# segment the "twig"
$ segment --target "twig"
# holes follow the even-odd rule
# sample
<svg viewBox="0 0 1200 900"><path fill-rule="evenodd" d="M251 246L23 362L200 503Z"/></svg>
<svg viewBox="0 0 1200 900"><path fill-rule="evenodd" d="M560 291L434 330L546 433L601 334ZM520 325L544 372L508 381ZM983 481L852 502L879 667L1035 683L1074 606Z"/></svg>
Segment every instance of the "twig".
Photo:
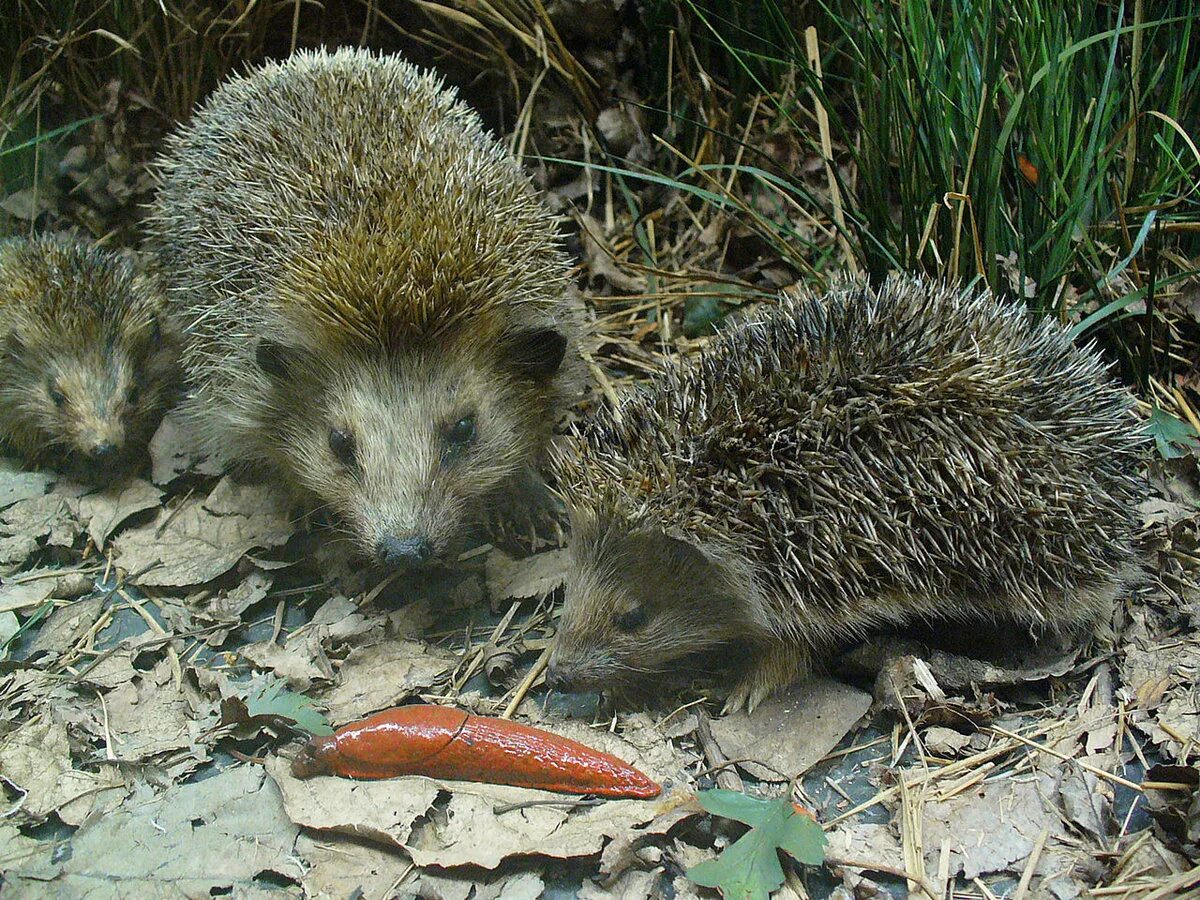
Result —
<svg viewBox="0 0 1200 900"><path fill-rule="evenodd" d="M500 805L493 808L493 814L498 816L510 812L527 808L542 807L561 807L570 810L582 807L590 807L599 805L605 801L599 797L590 799L568 800L532 800Z"/></svg>
<svg viewBox="0 0 1200 900"><path fill-rule="evenodd" d="M891 875L898 878L905 879L916 885L932 900L942 900L936 889L923 875L910 872L903 868L886 865L878 862L826 857L825 864L830 867L845 867L878 872Z"/></svg>
<svg viewBox="0 0 1200 900"><path fill-rule="evenodd" d="M546 669L551 651L551 646L547 646L526 675L516 690L513 697L499 718L510 719L535 682Z"/></svg>
<svg viewBox="0 0 1200 900"><path fill-rule="evenodd" d="M694 731L705 759L709 764L710 770L717 772L716 779L718 786L724 789L741 792L743 788L743 784L738 774L732 768L726 767L730 761L723 754L712 735L708 716L704 709L699 709L697 724Z"/></svg>
<svg viewBox="0 0 1200 900"><path fill-rule="evenodd" d="M1012 896L1012 900L1023 900L1033 876L1035 868L1049 835L1049 828L1043 828L1036 841L1028 858L1017 887Z"/></svg>
<svg viewBox="0 0 1200 900"><path fill-rule="evenodd" d="M1169 881L1164 883L1155 890L1145 896L1142 900L1157 900L1172 896L1182 896L1182 890L1200 883L1200 864L1190 870L1182 873Z"/></svg>
<svg viewBox="0 0 1200 900"><path fill-rule="evenodd" d="M972 882L984 897L988 900L998 900L995 894L977 877L972 880Z"/></svg>
<svg viewBox="0 0 1200 900"><path fill-rule="evenodd" d="M372 604L375 599L392 583L399 577L400 573L397 571L387 576L377 585L363 596L362 600L358 604L360 608L366 607Z"/></svg>
<svg viewBox="0 0 1200 900"><path fill-rule="evenodd" d="M1045 753L1066 762L1072 763L1097 776L1129 788L1140 793L1144 792L1143 787L1139 784L1074 758L1052 748L1040 744L997 726L991 726L989 730L995 733L1016 741L1031 748Z"/></svg>

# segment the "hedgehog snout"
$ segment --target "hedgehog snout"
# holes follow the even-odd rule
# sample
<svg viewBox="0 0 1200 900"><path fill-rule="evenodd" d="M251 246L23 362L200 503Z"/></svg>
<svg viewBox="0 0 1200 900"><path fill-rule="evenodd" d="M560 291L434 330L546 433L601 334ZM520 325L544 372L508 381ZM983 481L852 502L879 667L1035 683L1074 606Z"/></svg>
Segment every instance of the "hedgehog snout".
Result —
<svg viewBox="0 0 1200 900"><path fill-rule="evenodd" d="M102 465L112 462L119 454L125 443L125 429L119 419L97 416L95 421L85 423L76 436L74 441L78 451L93 464Z"/></svg>
<svg viewBox="0 0 1200 900"><path fill-rule="evenodd" d="M570 683L569 679L561 668L554 664L550 664L546 670L545 679L545 684L548 690L569 691L570 687Z"/></svg>
<svg viewBox="0 0 1200 900"><path fill-rule="evenodd" d="M546 671L545 680L547 688L568 693L590 691L605 686L613 670L612 659L608 654L597 649L595 652L581 651L577 648L564 649L560 642L553 650Z"/></svg>
<svg viewBox="0 0 1200 900"><path fill-rule="evenodd" d="M397 567L403 570L410 570L425 567L434 557L434 548L428 539L419 535L400 537L392 535L383 535L376 544L376 558L385 565Z"/></svg>

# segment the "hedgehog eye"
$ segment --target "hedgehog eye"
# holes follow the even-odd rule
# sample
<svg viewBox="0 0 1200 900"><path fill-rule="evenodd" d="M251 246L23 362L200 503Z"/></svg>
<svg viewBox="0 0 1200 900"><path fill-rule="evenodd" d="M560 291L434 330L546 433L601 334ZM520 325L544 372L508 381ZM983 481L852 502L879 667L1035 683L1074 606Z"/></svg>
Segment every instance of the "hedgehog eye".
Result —
<svg viewBox="0 0 1200 900"><path fill-rule="evenodd" d="M329 446L335 457L347 467L353 467L355 463L356 447L354 436L349 432L338 429L331 429L329 436Z"/></svg>
<svg viewBox="0 0 1200 900"><path fill-rule="evenodd" d="M616 619L616 625L619 630L627 633L636 631L642 627L648 622L649 614L647 607L644 605L640 605L624 613Z"/></svg>
<svg viewBox="0 0 1200 900"><path fill-rule="evenodd" d="M66 396L58 388L54 380L47 381L47 389L51 400L57 408L62 408L66 402Z"/></svg>
<svg viewBox="0 0 1200 900"><path fill-rule="evenodd" d="M453 424L445 433L445 440L453 448L460 448L473 442L476 435L476 425L474 416L465 416Z"/></svg>

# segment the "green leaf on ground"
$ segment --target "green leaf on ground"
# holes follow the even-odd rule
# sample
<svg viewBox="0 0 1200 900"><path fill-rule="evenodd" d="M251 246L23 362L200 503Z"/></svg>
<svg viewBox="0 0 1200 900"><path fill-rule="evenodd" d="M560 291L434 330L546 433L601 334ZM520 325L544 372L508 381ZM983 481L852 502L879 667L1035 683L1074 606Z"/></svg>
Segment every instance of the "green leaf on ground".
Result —
<svg viewBox="0 0 1200 900"><path fill-rule="evenodd" d="M727 311L727 305L718 297L706 295L689 297L685 302L682 326L685 335L691 339L715 333L719 324Z"/></svg>
<svg viewBox="0 0 1200 900"><path fill-rule="evenodd" d="M687 877L698 885L715 888L728 900L765 900L784 883L784 874L777 852L781 849L803 864L818 865L823 864L826 839L823 830L812 815L784 798L760 800L738 792L716 789L697 793L701 806L711 813L750 825L751 829L714 859L703 862L688 871Z"/></svg>
<svg viewBox="0 0 1200 900"><path fill-rule="evenodd" d="M295 722L297 726L312 734L325 735L333 733L324 716L314 707L311 698L286 690L282 680L270 679L264 683L251 685L247 691L245 698L247 712L250 717L269 715L279 716Z"/></svg>
<svg viewBox="0 0 1200 900"><path fill-rule="evenodd" d="M1200 436L1192 425L1160 409L1154 409L1147 426L1148 431L1154 438L1160 455L1165 459L1179 458L1189 454L1200 455Z"/></svg>

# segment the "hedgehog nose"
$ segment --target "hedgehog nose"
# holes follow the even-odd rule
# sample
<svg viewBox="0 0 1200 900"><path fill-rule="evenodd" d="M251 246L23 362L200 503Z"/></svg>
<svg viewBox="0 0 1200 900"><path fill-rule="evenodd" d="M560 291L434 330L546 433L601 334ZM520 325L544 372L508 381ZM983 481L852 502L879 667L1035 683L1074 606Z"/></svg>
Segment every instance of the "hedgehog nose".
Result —
<svg viewBox="0 0 1200 900"><path fill-rule="evenodd" d="M118 447L115 443L107 442L98 445L93 448L91 452L92 459L97 463L103 464L111 462L116 456L118 451Z"/></svg>
<svg viewBox="0 0 1200 900"><path fill-rule="evenodd" d="M390 535L379 539L376 548L376 557L385 564L406 569L419 568L428 562L433 556L433 547L427 539L417 536L398 538Z"/></svg>
<svg viewBox="0 0 1200 900"><path fill-rule="evenodd" d="M568 680L563 673L561 669L554 665L550 665L546 670L545 679L545 685L550 690L566 690L569 686Z"/></svg>

